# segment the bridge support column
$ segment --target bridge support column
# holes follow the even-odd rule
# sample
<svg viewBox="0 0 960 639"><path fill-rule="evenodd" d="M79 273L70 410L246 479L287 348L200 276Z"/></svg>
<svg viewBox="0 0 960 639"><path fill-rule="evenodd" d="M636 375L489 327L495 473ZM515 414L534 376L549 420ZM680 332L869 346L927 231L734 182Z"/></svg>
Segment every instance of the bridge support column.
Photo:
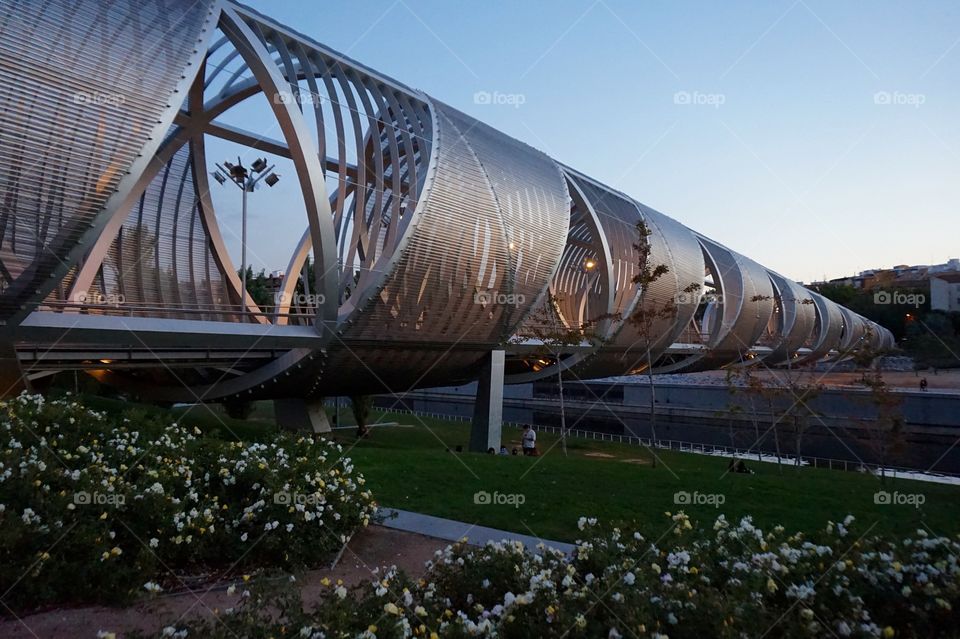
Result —
<svg viewBox="0 0 960 639"><path fill-rule="evenodd" d="M312 433L327 433L331 431L331 426L325 408L323 400L308 400L296 398L274 400L275 418L279 427L286 430L301 431Z"/></svg>
<svg viewBox="0 0 960 639"><path fill-rule="evenodd" d="M487 355L479 378L474 408L470 439L470 450L476 452L486 452L491 447L498 452L501 444L505 351L496 349Z"/></svg>
<svg viewBox="0 0 960 639"><path fill-rule="evenodd" d="M26 376L22 370L13 343L0 338L0 399L15 396L25 390L31 390Z"/></svg>

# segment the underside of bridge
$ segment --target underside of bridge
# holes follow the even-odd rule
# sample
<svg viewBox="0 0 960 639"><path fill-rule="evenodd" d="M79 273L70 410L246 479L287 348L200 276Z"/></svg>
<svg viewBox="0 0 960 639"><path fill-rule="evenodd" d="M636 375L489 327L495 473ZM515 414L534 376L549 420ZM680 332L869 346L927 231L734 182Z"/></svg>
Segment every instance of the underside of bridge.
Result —
<svg viewBox="0 0 960 639"><path fill-rule="evenodd" d="M892 333L672 219L433 98L372 70L244 6L223 0L117 0L97 3L41 0L8 7L0 29L0 363L3 395L18 392L32 380L61 370L82 370L111 385L159 400L300 399L406 390L489 378L490 361L502 362L504 382L517 383L559 374L582 379L647 372L697 371L728 366L783 366L847 357L856 350L893 347ZM291 163L305 213L273 304L260 307L244 293L211 192L208 142L221 139ZM256 133L230 123L230 116L253 101L269 105L269 127L259 121Z"/></svg>

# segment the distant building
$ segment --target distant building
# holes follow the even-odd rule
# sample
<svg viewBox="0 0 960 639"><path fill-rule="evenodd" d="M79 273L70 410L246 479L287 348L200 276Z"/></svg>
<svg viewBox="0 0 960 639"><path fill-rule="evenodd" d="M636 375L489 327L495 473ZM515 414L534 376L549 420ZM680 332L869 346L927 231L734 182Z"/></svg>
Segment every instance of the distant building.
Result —
<svg viewBox="0 0 960 639"><path fill-rule="evenodd" d="M930 277L930 302L932 310L938 310L950 312L960 312L960 272L948 272L939 274Z"/></svg>
<svg viewBox="0 0 960 639"><path fill-rule="evenodd" d="M953 258L942 264L934 265L911 265L901 264L888 269L873 269L862 271L856 275L812 283L813 288L825 285L845 285L864 290L881 289L889 290L898 289L917 289L931 292L931 299L933 303L932 278L950 277L960 275L960 258Z"/></svg>

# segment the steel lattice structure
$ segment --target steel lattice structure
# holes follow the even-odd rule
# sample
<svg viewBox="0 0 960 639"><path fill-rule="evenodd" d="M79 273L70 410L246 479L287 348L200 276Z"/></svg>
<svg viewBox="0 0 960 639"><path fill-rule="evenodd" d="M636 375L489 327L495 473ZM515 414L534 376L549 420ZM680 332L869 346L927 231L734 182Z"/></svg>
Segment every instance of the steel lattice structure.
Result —
<svg viewBox="0 0 960 639"><path fill-rule="evenodd" d="M891 332L544 154L419 91L405 86L239 4L221 0L101 0L3 0L0 27L0 316L0 355L9 370L19 366L34 377L69 368L85 369L107 382L170 400L306 397L450 384L474 378L485 353L508 348L508 381L531 380L565 369L582 379L640 372L690 371L760 362L774 366L846 356L858 346L893 347ZM209 190L204 136L214 136L293 161L307 216L275 309L241 308L240 280L226 248ZM593 339L550 360L518 347L535 317L545 313L570 329L596 318ZM220 118L243 101L266 97L283 138L270 140L223 123ZM666 274L643 289L637 286L637 225L641 220L649 230L650 262L667 266ZM623 319L639 308L659 311L646 329ZM321 301L304 307L296 301L304 292Z"/></svg>

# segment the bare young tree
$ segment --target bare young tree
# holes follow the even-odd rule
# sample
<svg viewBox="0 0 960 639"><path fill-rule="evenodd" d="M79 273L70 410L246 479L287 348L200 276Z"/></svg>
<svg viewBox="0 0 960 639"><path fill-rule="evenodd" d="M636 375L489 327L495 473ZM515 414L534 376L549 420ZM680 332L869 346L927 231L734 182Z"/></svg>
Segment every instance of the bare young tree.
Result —
<svg viewBox="0 0 960 639"><path fill-rule="evenodd" d="M781 418L784 422L792 425L794 440L795 464L796 468L801 468L801 463L803 439L809 428L811 420L820 418L820 414L813 406L813 402L821 395L825 388L818 378L814 379L814 372L810 369L793 370L784 376L786 396L786 405Z"/></svg>
<svg viewBox="0 0 960 639"><path fill-rule="evenodd" d="M643 219L636 223L637 239L633 245L637 258L637 271L631 280L640 291L641 298L627 319L636 328L643 349L649 385L649 419L652 441L657 442L656 425L656 398L652 372L653 368L652 347L659 335L655 334L655 328L662 320L676 316L677 308L676 299L671 299L661 304L654 304L647 296L650 286L670 271L666 264L654 264L651 259L652 247L650 237L653 232ZM692 283L680 292L689 295L699 292L701 283Z"/></svg>
<svg viewBox="0 0 960 639"><path fill-rule="evenodd" d="M566 347L581 346L588 344L595 346L600 342L595 330L595 321L590 321L581 325L571 326L563 321L559 308L561 299L548 290L544 304L532 313L531 317L524 325L522 339L532 337L540 343L536 350L537 354L548 366L552 360L556 367L561 425L560 440L563 453L567 456L567 431L565 413L562 356Z"/></svg>
<svg viewBox="0 0 960 639"><path fill-rule="evenodd" d="M861 420L866 436L866 443L873 453L880 469L881 482L885 483L887 466L902 453L906 446L905 433L905 421L902 411L903 398L889 387L880 371L875 370L864 374L863 381L869 389L869 401L876 410L876 418Z"/></svg>
<svg viewBox="0 0 960 639"><path fill-rule="evenodd" d="M773 432L775 451L777 459L778 471L782 474L782 454L779 437L779 419L777 415L776 407L784 391L775 384L768 384L760 374L752 367L741 367L738 372L744 383L744 392L749 399L751 406L750 410L755 432L755 443L758 461L762 461L762 453L760 427L760 420L757 405L758 401L767 407L767 415L770 421L769 430Z"/></svg>

